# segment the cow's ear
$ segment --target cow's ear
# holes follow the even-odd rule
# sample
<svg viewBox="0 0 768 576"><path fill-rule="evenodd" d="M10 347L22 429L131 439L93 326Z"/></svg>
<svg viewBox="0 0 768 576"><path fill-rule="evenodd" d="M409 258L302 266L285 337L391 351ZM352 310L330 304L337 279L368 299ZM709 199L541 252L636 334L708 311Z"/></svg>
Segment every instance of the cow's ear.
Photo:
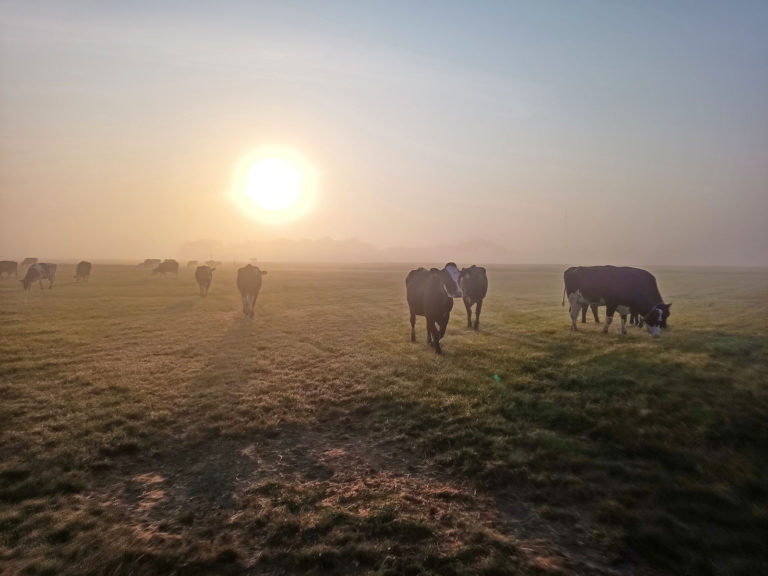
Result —
<svg viewBox="0 0 768 576"><path fill-rule="evenodd" d="M214 268L211 268L211 272L215 271L216 270L215 266Z"/></svg>
<svg viewBox="0 0 768 576"><path fill-rule="evenodd" d="M671 308L672 303L668 303L670 304L667 304L667 308L669 311L670 306Z"/></svg>

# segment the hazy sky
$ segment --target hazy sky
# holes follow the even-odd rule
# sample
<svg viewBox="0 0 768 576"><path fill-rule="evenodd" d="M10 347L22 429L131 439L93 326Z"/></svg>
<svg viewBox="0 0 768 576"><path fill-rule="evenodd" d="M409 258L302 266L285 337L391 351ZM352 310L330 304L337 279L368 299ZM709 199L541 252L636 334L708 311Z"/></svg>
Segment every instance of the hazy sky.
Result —
<svg viewBox="0 0 768 576"><path fill-rule="evenodd" d="M265 242L272 239L357 238L380 247L441 245L480 240L506 248L521 262L564 263L768 265L768 2L630 1L429 2L425 1L190 2L0 1L0 258L173 257L184 242L213 237L224 243ZM296 222L272 227L250 220L227 198L236 164L249 151L267 144L285 145L303 154L318 170L319 186L315 211Z"/></svg>

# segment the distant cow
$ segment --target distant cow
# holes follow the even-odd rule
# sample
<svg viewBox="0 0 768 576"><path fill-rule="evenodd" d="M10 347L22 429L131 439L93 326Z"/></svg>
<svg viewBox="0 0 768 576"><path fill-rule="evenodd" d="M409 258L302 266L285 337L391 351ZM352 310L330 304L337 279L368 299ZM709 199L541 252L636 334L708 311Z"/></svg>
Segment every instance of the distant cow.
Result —
<svg viewBox="0 0 768 576"><path fill-rule="evenodd" d="M243 306L243 314L247 317L254 318L254 305L260 291L262 282L262 276L267 274L267 271L260 270L259 267L249 264L238 269L236 284L237 282L237 287L241 294Z"/></svg>
<svg viewBox="0 0 768 576"><path fill-rule="evenodd" d="M584 303L606 303L606 319L603 331L607 332L612 321L614 312L619 311L622 323L621 333L626 335L626 317L628 312L639 315L647 325L648 331L655 337L659 336L662 328L666 328L666 321L670 314L670 304L664 303L658 289L655 277L645 270L630 267L595 266L570 268L564 272L565 289L571 308L572 330L576 330L576 318Z"/></svg>
<svg viewBox="0 0 768 576"><path fill-rule="evenodd" d="M25 258L22 262L20 266L20 267L23 272L26 268L35 264L38 262L38 258L28 257L30 258Z"/></svg>
<svg viewBox="0 0 768 576"><path fill-rule="evenodd" d="M75 278L78 283L82 280L87 282L91 273L92 265L90 262L82 261L77 264Z"/></svg>
<svg viewBox="0 0 768 576"><path fill-rule="evenodd" d="M212 268L219 267L223 264L219 261L213 260L209 260L205 262L205 265L210 267Z"/></svg>
<svg viewBox="0 0 768 576"><path fill-rule="evenodd" d="M24 291L29 291L33 282L39 282L41 291L43 288L42 281L46 278L49 282L49 289L51 288L54 282L57 265L56 264L46 263L36 263L29 267L26 272L24 279L20 281L22 283Z"/></svg>
<svg viewBox="0 0 768 576"><path fill-rule="evenodd" d="M196 267L198 266L198 260L189 260L187 263L187 268Z"/></svg>
<svg viewBox="0 0 768 576"><path fill-rule="evenodd" d="M449 263L441 270L434 268L428 270L424 268L420 268L410 271L406 279L406 293L410 313L411 335L411 341L415 343L415 316L424 316L426 320L427 338L427 344L434 346L437 355L442 352L439 342L445 333L453 305L453 298L462 297L462 291L458 283L459 271L454 263Z"/></svg>
<svg viewBox="0 0 768 576"><path fill-rule="evenodd" d="M149 259L145 259L141 264L138 265L147 268L155 267L159 265L161 263L161 259L158 259L153 258Z"/></svg>
<svg viewBox="0 0 768 576"><path fill-rule="evenodd" d="M178 276L179 269L179 265L177 261L172 259L166 259L157 265L157 266L152 272L153 275L160 274L164 275L167 273L172 273Z"/></svg>
<svg viewBox="0 0 768 576"><path fill-rule="evenodd" d="M482 308L483 300L486 296L488 287L488 282L485 268L473 265L468 268L462 268L459 274L459 283L463 296L463 300L467 314L467 326L472 327L471 317L472 313L472 306L476 304L474 330L479 329L479 318Z"/></svg>
<svg viewBox="0 0 768 576"><path fill-rule="evenodd" d="M206 266L197 266L195 273L195 278L199 286L200 292L200 296L204 297L207 295L212 279L212 272L216 269Z"/></svg>
<svg viewBox="0 0 768 576"><path fill-rule="evenodd" d="M0 278L3 274L7 274L7 277L9 277L12 272L17 279L18 276L18 263L14 261L0 261Z"/></svg>

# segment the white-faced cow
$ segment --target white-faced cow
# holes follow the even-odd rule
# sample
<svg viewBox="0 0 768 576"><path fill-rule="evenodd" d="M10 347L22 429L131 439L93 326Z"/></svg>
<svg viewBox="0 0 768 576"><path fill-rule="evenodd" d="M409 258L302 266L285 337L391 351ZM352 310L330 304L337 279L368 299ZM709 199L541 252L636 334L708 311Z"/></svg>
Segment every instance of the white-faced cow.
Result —
<svg viewBox="0 0 768 576"><path fill-rule="evenodd" d="M247 317L253 318L255 302L259 294L262 283L262 276L269 272L260 270L259 267L249 264L238 269L236 284L238 289L241 294L243 307L243 314Z"/></svg>
<svg viewBox="0 0 768 576"><path fill-rule="evenodd" d="M195 278L199 286L200 292L200 296L203 297L207 296L212 279L212 274L215 269L208 266L197 266L195 273Z"/></svg>
<svg viewBox="0 0 768 576"><path fill-rule="evenodd" d="M9 279L11 274L12 272L17 279L18 277L18 263L14 261L0 261L0 278L5 273Z"/></svg>
<svg viewBox="0 0 768 576"><path fill-rule="evenodd" d="M82 261L77 264L75 278L77 282L83 281L87 282L91 273L92 265L90 262Z"/></svg>
<svg viewBox="0 0 768 576"><path fill-rule="evenodd" d="M36 263L28 268L24 277L21 281L24 290L28 292L34 282L39 282L41 291L43 288L42 281L46 278L49 282L49 289L51 288L54 282L57 265L56 264L46 263Z"/></svg>
<svg viewBox="0 0 768 576"><path fill-rule="evenodd" d="M576 322L579 312L585 304L606 304L606 320L602 331L607 332L612 321L614 312L618 310L621 318L622 325L621 332L626 335L626 322L628 313L638 314L647 325L648 331L655 337L659 336L662 328L666 328L666 321L670 314L670 304L664 303L658 289L655 277L645 270L629 267L594 266L570 268L564 272L565 292L569 301L572 330L577 330Z"/></svg>
<svg viewBox="0 0 768 576"><path fill-rule="evenodd" d="M153 275L160 274L164 276L167 273L171 273L178 276L179 269L179 265L177 261L173 259L166 259L159 264L152 272Z"/></svg>
<svg viewBox="0 0 768 576"><path fill-rule="evenodd" d="M488 287L488 282L485 268L473 265L468 268L462 268L459 275L459 287L461 288L463 301L467 312L467 326L472 327L471 317L472 313L472 306L476 304L474 328L476 331L479 327L479 318L482 308L483 300L486 296Z"/></svg>
<svg viewBox="0 0 768 576"><path fill-rule="evenodd" d="M462 297L462 291L458 284L459 276L459 271L455 263L449 263L441 270L434 268L430 269L420 268L410 271L406 279L406 291L410 314L411 334L411 341L415 343L415 316L424 316L426 320L427 338L427 343L434 347L436 354L441 354L440 340L445 334L453 304L453 299Z"/></svg>

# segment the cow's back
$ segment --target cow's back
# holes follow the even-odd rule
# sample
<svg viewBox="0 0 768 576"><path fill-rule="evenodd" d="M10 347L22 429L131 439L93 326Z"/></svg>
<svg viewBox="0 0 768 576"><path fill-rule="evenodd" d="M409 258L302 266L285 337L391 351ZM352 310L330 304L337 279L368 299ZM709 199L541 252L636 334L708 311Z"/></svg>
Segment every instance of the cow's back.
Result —
<svg viewBox="0 0 768 576"><path fill-rule="evenodd" d="M259 268L249 264L237 270L238 272L236 282L237 287L241 294L258 294L262 283L261 272Z"/></svg>

